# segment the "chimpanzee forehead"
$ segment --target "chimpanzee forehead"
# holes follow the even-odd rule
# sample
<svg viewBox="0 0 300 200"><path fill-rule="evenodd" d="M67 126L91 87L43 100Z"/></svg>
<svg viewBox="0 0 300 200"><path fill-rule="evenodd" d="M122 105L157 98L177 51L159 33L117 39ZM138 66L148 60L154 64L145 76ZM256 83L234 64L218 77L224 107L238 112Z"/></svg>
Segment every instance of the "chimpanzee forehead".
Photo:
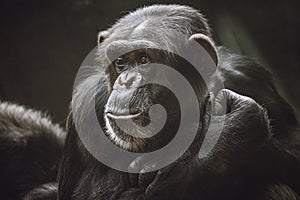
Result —
<svg viewBox="0 0 300 200"><path fill-rule="evenodd" d="M167 35L167 33L171 31L167 27L155 25L154 23L146 21L145 21L141 23L138 23L124 27L117 27L113 29L111 34L110 37L111 40L140 40L142 39L152 41L156 41L163 37Z"/></svg>

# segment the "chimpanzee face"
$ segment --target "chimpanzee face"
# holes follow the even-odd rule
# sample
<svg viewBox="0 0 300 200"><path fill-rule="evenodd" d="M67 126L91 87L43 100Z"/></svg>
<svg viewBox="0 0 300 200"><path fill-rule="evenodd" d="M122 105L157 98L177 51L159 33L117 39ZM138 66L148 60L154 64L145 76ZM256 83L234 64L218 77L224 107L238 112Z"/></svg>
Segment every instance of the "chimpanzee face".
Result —
<svg viewBox="0 0 300 200"><path fill-rule="evenodd" d="M180 119L180 109L176 98L171 91L164 87L155 83L155 79L164 75L160 70L151 66L157 63L163 63L163 56L168 56L164 52L148 48L143 48L126 53L114 59L106 71L110 84L110 95L107 103L105 107L105 111L104 115L108 135L115 143L123 148L135 151L147 150L147 151L156 149L163 145L172 138L172 131L166 135L167 129L171 130L172 123ZM169 119L163 129L162 133L151 138L146 136L152 135L155 130L151 125L151 121L163 121L163 116L157 116L151 119L149 114L152 106L157 104L162 105L166 110ZM121 43L124 47L124 42ZM128 42L129 45L133 45ZM150 84L146 83L153 82Z"/></svg>

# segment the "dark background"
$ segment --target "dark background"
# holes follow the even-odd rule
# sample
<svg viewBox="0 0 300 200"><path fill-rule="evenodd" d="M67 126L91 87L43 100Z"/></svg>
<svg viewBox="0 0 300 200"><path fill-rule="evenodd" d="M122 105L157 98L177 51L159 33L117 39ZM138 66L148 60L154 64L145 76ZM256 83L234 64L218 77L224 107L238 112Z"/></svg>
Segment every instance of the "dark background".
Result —
<svg viewBox="0 0 300 200"><path fill-rule="evenodd" d="M63 122L66 117L71 96L73 83L78 68L85 57L95 46L97 31L108 28L117 19L131 10L141 6L156 3L177 3L190 5L202 11L209 19L216 42L226 46L236 52L254 57L273 71L280 92L295 108L300 114L300 77L300 47L300 9L298 1L263 1L259 0L243 1L239 0L227 1L205 0L174 1L114 0L107 1L85 0L69 0L65 1L53 0L8 0L2 2L0 7L0 41L1 49L0 56L1 60L0 67L0 99L15 102L46 111L54 117L55 121Z"/></svg>

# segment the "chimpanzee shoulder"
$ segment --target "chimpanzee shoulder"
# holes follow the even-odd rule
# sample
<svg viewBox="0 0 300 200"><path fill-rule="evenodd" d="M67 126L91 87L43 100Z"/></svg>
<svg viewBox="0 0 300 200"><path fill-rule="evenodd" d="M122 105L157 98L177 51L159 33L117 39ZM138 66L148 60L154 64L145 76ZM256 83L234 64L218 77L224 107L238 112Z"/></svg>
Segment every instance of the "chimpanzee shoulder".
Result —
<svg viewBox="0 0 300 200"><path fill-rule="evenodd" d="M288 134L288 128L294 128L298 127L298 125L295 113L291 106L281 97L276 88L274 82L272 73L264 66L257 61L251 58L233 53L227 49L223 47L218 47L217 51L218 51L219 62L218 67L218 71L220 78L224 83L225 88L232 90L240 94L251 97L264 107L265 107L271 120L271 127L273 127L273 132L276 137L281 135Z"/></svg>

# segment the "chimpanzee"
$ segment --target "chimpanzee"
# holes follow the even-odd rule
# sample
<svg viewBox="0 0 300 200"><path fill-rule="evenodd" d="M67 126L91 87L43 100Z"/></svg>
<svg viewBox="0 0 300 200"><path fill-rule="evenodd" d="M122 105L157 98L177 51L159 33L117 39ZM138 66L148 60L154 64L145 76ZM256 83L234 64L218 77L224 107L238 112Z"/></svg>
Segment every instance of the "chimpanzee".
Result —
<svg viewBox="0 0 300 200"><path fill-rule="evenodd" d="M53 123L48 116L38 111L31 109L26 109L25 107L10 103L4 102L0 102L0 169L0 187L1 185L0 193L1 199L19 199L29 191L36 187L47 187L47 192L43 192L43 196L46 193L51 193L53 187L48 187L48 182L55 182L59 165L59 162L62 152L65 134L64 130L58 125Z"/></svg>
<svg viewBox="0 0 300 200"><path fill-rule="evenodd" d="M206 20L198 11L190 7L181 5L154 5L141 8L123 17L110 28L99 33L96 57L97 66L89 66L90 72L80 84L75 85L70 114L67 121L67 133L62 154L60 150L63 137L59 137L56 130L42 126L39 122L46 118L33 118L29 121L23 121L23 117L30 116L30 111L20 117L17 110L15 114L20 120L11 119L6 108L2 109L1 130L1 148L0 157L5 159L13 154L16 158L5 163L1 170L5 179L3 194L28 199L57 199L88 199L277 199L299 199L300 189L300 156L299 127L293 110L277 92L270 73L254 60L233 53L223 47L217 47L212 39L211 32ZM158 150L174 139L180 120L188 117L194 110L199 111L200 120L188 122L188 128L193 129L194 123L198 123L196 136L186 151L170 165L153 171L150 169L161 161L170 159L166 155L145 163L146 156L138 156L129 163L127 172L110 167L102 163L88 150L79 133L86 128L82 123L92 113L87 109L92 106L95 110L98 122L105 131L106 138L117 147L127 152L147 154ZM199 105L189 103L191 97L186 95L186 105L179 105L175 94L167 88L157 84L145 84L150 77L161 77L167 81L169 76L159 69L150 67L154 62L169 66L178 71L188 80L196 94ZM174 53L181 48L188 49L194 41L201 46L215 65L201 65L201 76L196 72L184 58ZM147 127L151 122L151 107L159 103L166 109L167 115L166 123L159 133L151 137L151 128L133 128L129 126L120 128L118 121L132 121L140 127ZM201 156L201 147L205 140L217 142L205 156ZM30 169L27 174L21 171L19 180L9 179L10 175L19 172L24 164L24 170ZM18 133L25 126L29 132L20 133L24 145L17 143ZM36 134L30 125L36 123L43 134ZM99 143L100 154L106 155L106 146ZM60 162L57 182L51 177L57 174L57 162ZM192 51L190 57L204 59ZM38 159L28 160L31 154L36 155ZM187 136L191 131L185 129L184 132ZM89 141L97 146L87 134ZM185 107L187 112L182 112L181 107ZM32 139L36 147L29 144ZM46 147L42 154L36 154ZM91 96L96 104L91 104ZM41 156L47 156L47 161Z"/></svg>
<svg viewBox="0 0 300 200"><path fill-rule="evenodd" d="M67 138L59 175L59 199L133 199L137 198L154 199L217 199L221 198L240 199L274 198L284 195L295 199L298 191L299 165L298 142L297 138L298 126L293 110L278 94L273 84L270 73L255 61L232 53L221 47L215 47L210 30L204 17L197 11L187 6L171 5L155 5L139 9L125 16L109 29L99 33L97 53L98 68L87 79L77 86L73 95L72 108L68 123ZM187 113L199 108L201 112L201 123L196 140L182 157L168 167L152 172L144 173L153 163L143 163L143 158L139 157L128 166L139 169L141 173L124 173L101 164L89 154L79 138L77 128L83 126L82 120L87 119L89 99L86 99L90 91L96 91L96 108L99 121L106 129L106 136L117 146L128 151L145 153L154 151L167 144L173 137L179 117L177 104L169 90L155 85L142 86L153 73L157 76L164 75L162 70L152 70L147 67L152 63L160 63L172 67L187 77L197 94L200 105L190 105ZM149 108L158 102L168 110L168 119L160 133L150 138L137 138L127 133L134 132L131 127L119 128L117 120L128 119L141 126L149 123ZM221 135L217 143L206 158L198 158L198 144L203 142L207 120L217 128L220 124L217 112L207 115L210 101L215 109L220 106L218 99L228 100L226 119ZM217 67L202 66L202 72L209 77L206 86L183 58L172 53L182 45L188 48L191 41L195 41L205 49ZM136 128L139 135L148 134L151 130ZM223 82L226 90L218 90L219 82ZM208 96L216 96L216 102L209 100ZM177 33L183 33L185 37L179 39ZM79 121L76 128L74 120ZM93 76L97 77L93 83ZM240 96L235 92L245 96Z"/></svg>

